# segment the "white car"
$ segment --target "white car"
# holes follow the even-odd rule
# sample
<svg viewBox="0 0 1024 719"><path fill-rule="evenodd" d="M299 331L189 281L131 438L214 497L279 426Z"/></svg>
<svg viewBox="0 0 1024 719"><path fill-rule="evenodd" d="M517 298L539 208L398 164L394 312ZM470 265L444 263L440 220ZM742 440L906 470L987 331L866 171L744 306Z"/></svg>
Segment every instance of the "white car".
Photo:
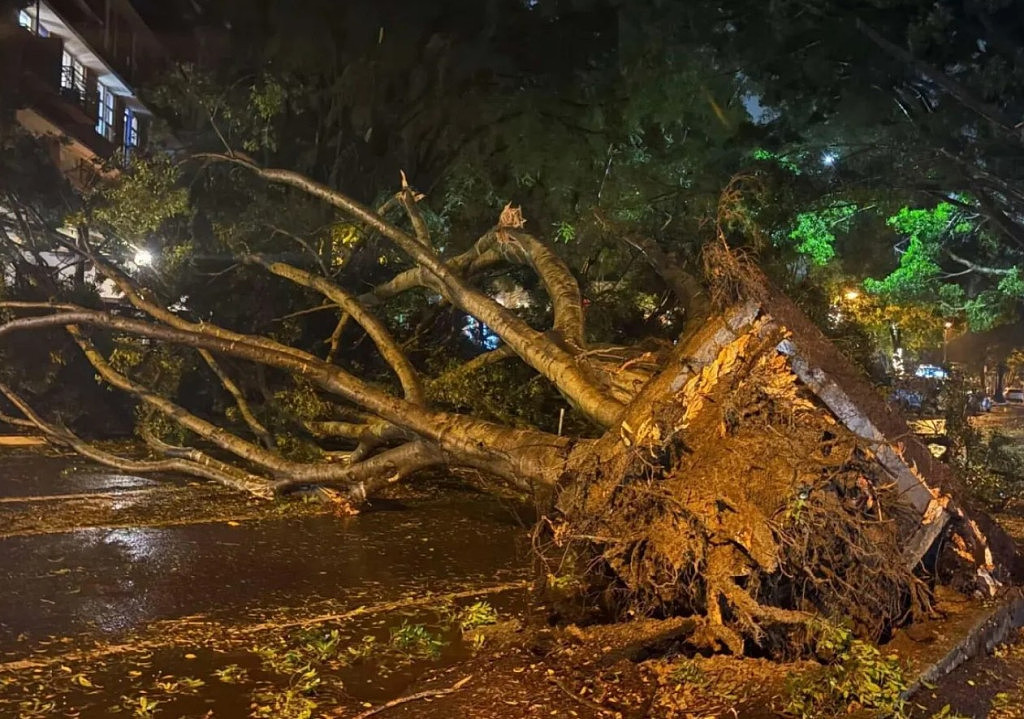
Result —
<svg viewBox="0 0 1024 719"><path fill-rule="evenodd" d="M1020 403L1024 403L1024 389L1018 388L1013 388L1005 390L1005 398L1007 402Z"/></svg>

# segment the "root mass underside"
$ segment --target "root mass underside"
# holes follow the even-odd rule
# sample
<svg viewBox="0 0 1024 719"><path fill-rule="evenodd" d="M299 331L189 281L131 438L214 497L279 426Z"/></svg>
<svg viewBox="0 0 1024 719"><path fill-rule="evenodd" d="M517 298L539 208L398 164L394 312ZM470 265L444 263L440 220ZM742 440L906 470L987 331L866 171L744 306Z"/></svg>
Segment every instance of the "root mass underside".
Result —
<svg viewBox="0 0 1024 719"><path fill-rule="evenodd" d="M564 574L567 563L590 579L585 593L599 596L607 610L658 615L688 613L707 616L707 643L742 652L744 639L781 649L792 642L792 629L813 614L852 621L859 634L877 639L928 608L928 586L906 565L900 545L920 520L899 498L893 481L863 441L844 428L791 371L786 357L775 351L783 330L763 323L733 343L679 391L652 408L651 419L638 428L623 427L622 451L613 456L592 456L578 471L590 480L569 482L561 493L543 545L552 575Z"/></svg>

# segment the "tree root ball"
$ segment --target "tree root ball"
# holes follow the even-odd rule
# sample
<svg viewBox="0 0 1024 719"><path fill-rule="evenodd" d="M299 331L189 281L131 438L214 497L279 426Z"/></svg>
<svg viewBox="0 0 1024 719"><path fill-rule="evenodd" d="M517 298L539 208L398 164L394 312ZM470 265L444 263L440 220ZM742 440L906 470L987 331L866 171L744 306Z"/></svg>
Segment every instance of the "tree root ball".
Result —
<svg viewBox="0 0 1024 719"><path fill-rule="evenodd" d="M736 340L673 395L664 397L641 428L624 425L618 448L595 452L563 486L539 540L553 582L573 571L584 578L577 588L584 605L597 605L616 616L704 615L706 630L697 634L706 644L740 653L753 644L772 653L792 654L806 638L804 624L813 613L851 625L860 636L877 640L929 608L929 588L903 560L901 542L918 520L898 499L893 483L861 440L839 424L791 372L786 358L774 350L784 336L777 326L762 324Z"/></svg>

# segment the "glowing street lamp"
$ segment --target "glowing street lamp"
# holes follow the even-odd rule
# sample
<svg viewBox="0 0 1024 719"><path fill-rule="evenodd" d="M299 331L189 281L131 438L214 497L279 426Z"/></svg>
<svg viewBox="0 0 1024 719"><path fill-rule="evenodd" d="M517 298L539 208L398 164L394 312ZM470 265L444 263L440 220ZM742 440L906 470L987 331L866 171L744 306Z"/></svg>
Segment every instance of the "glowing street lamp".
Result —
<svg viewBox="0 0 1024 719"><path fill-rule="evenodd" d="M838 160L838 156L835 152L827 151L822 154L821 161L822 165L826 167L833 167Z"/></svg>
<svg viewBox="0 0 1024 719"><path fill-rule="evenodd" d="M137 248L133 260L135 265L139 267L148 267L152 266L154 258L152 253L146 249L142 248Z"/></svg>
<svg viewBox="0 0 1024 719"><path fill-rule="evenodd" d="M844 298L849 301L857 300L860 296L860 292L855 289L849 289L844 292Z"/></svg>

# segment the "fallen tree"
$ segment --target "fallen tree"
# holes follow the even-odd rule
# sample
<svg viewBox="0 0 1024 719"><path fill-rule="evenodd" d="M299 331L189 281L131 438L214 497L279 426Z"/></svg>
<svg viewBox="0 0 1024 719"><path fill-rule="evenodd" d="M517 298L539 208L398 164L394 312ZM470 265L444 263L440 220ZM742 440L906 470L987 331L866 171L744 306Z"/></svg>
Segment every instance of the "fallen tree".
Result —
<svg viewBox="0 0 1024 719"><path fill-rule="evenodd" d="M768 647L788 645L812 614L850 618L862 634L877 638L927 610L934 572L968 590L994 591L1014 569L1015 548L999 529L966 507L956 483L815 327L754 268L735 258L721 237L707 254L708 275L720 298L715 308L693 278L674 267L653 243L631 239L662 273L688 315L687 327L674 346L660 351L588 345L581 289L565 262L542 240L524 231L523 216L510 206L469 251L450 258L439 255L418 207L420 197L405 184L389 204L405 211L407 226L295 172L261 168L242 155L204 156L320 199L399 247L413 266L367 292L355 292L324 273L254 252L237 260L320 295L340 313L339 326L358 324L395 375L396 393L334 363L340 329L326 358L268 336L239 332L169 307L87 243L68 244L121 290L129 306L107 311L63 303L3 302L11 317L0 326L0 341L18 332L67 332L102 382L132 397L145 412L188 431L202 446L174 446L150 432L143 432L153 457L128 459L91 445L66 427L40 416L14 387L0 385L13 409L6 422L35 429L97 461L132 472L177 470L266 497L313 485L336 487L354 506L388 485L433 467L468 468L496 477L537 498L548 511L536 538L551 575L583 576L579 594L616 613L696 614L708 617L699 641L741 653L747 640ZM423 288L485 325L502 341L500 347L453 371L466 373L485 363L518 359L544 378L598 430L595 437L569 436L498 423L437 408L428 400L427 380L375 309L389 298ZM274 370L316 387L327 409L305 425L310 437L349 443L341 459L306 461L285 455L223 363L225 359ZM119 367L96 341L103 333L196 350L233 401L239 422L219 422L191 411L173 397ZM552 327L538 330L473 283L479 272L501 265L525 266L538 276L552 305Z"/></svg>

